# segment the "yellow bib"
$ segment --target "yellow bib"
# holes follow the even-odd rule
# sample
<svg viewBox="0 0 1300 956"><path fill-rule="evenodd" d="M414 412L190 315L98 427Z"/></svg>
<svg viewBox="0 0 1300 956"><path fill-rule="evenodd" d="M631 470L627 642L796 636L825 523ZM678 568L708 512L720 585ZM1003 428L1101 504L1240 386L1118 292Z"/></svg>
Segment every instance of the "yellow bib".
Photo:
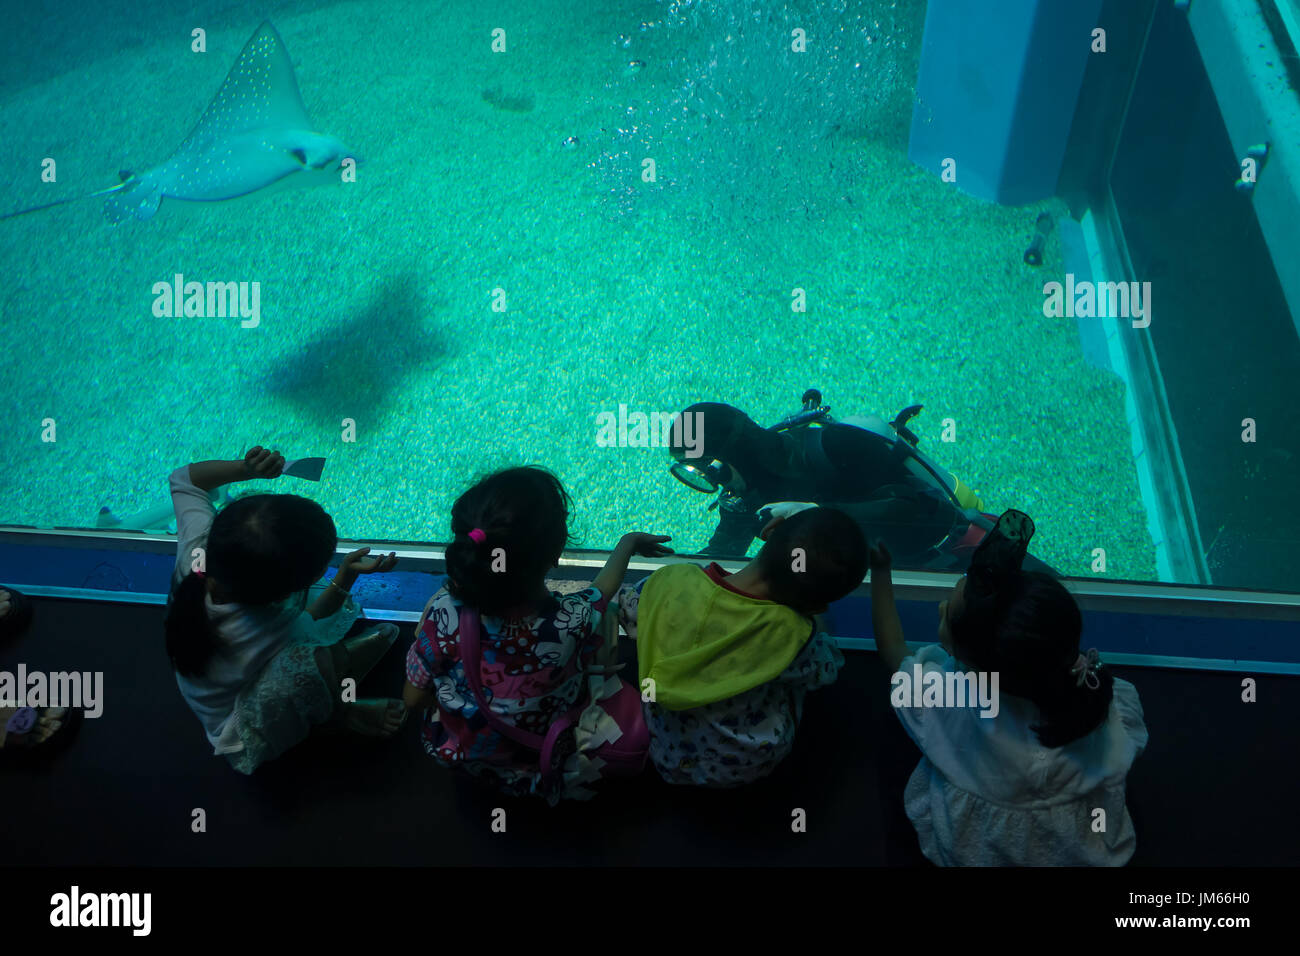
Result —
<svg viewBox="0 0 1300 956"><path fill-rule="evenodd" d="M744 596L715 584L701 567L689 563L667 566L653 573L643 586L637 613L638 671L644 694L647 678L653 681L654 700L669 711L685 710L728 699L774 679L788 667L812 635L813 622L790 607L774 602Z"/></svg>

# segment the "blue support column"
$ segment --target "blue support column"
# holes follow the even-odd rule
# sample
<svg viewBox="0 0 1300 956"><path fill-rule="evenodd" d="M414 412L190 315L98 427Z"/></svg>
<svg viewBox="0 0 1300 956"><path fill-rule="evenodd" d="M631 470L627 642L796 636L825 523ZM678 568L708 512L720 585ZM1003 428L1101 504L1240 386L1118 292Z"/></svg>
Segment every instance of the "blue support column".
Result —
<svg viewBox="0 0 1300 956"><path fill-rule="evenodd" d="M1011 206L1033 202L1054 196L1076 103L1088 60L1091 53L1092 34L1103 0L929 0L908 155L917 164L938 175L949 157L956 162L956 186L973 196Z"/></svg>

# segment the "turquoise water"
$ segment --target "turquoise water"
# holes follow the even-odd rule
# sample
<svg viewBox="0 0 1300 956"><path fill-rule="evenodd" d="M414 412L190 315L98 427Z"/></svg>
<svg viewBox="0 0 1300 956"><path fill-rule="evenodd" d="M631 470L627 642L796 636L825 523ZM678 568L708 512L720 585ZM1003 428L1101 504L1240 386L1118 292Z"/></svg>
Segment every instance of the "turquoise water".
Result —
<svg viewBox="0 0 1300 956"><path fill-rule="evenodd" d="M1062 273L1058 244L1049 242L1041 271L1020 263L1037 213L1064 207L1002 208L968 199L906 159L924 3L731 3L453 3L287 4L276 19L310 117L365 158L355 181L200 205L165 201L155 219L110 226L95 199L0 223L0 302L7 348L0 352L0 522L89 526L102 505L121 515L166 502L166 474L190 460L234 456L253 443L330 459L321 485L282 478L273 488L317 497L347 537L440 541L453 498L483 470L527 461L552 467L575 497L577 544L601 549L631 529L670 533L682 550L701 547L714 525L706 500L671 479L664 450L598 446L597 415L620 408L670 413L694 401L730 401L765 425L794 410L805 387L820 387L835 414L883 414L922 402L921 447L983 495L987 510L1021 507L1038 521L1037 553L1065 573L1087 574L1092 548L1106 547L1110 577L1154 579L1156 567L1124 420L1123 384L1084 362L1073 320L1042 317L1043 276ZM113 185L118 169L142 170L165 159L188 134L258 22L213 19L205 55L190 53L188 29L204 22L201 10L178 30L144 27L130 47L85 45L29 83L7 82L0 98L0 196L14 209ZM195 280L259 282L260 324L244 329L237 318L156 318L153 285L179 274ZM789 52L792 27L807 29L809 53ZM41 159L58 159L57 183L39 182ZM793 289L807 290L808 312L791 311ZM957 441L940 443L943 419L956 421ZM506 53L491 52L492 29L505 30ZM642 181L644 159L655 160L657 181Z"/></svg>

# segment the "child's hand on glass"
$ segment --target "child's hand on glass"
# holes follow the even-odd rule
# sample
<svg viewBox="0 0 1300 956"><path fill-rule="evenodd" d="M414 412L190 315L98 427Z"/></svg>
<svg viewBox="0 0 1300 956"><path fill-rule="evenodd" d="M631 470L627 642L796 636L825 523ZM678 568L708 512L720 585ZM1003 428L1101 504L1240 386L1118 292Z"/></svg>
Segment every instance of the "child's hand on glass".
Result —
<svg viewBox="0 0 1300 956"><path fill-rule="evenodd" d="M886 573L890 571L892 563L892 557L883 540L877 539L869 549L869 567L874 577L877 572Z"/></svg>
<svg viewBox="0 0 1300 956"><path fill-rule="evenodd" d="M631 553L646 557L660 557L672 554L672 550L664 546L663 543L671 540L671 536L657 535L640 532L634 532L624 535L620 543L630 549Z"/></svg>

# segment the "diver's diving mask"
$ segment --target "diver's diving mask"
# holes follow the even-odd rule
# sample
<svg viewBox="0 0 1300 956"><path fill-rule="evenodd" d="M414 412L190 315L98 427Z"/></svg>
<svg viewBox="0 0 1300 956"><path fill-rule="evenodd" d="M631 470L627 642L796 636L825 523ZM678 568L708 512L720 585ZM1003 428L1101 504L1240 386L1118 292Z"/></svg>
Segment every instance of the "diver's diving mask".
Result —
<svg viewBox="0 0 1300 956"><path fill-rule="evenodd" d="M714 458L708 465L702 467L685 461L677 461L670 468L672 475L694 490L704 493L713 493L732 479L734 474L730 466Z"/></svg>

